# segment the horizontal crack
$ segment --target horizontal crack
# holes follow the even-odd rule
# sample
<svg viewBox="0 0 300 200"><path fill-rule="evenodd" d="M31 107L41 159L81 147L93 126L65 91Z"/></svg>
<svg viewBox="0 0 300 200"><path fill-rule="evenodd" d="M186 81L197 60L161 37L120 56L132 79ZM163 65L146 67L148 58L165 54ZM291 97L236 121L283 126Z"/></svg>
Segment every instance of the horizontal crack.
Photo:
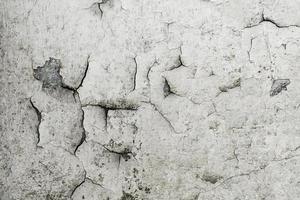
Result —
<svg viewBox="0 0 300 200"><path fill-rule="evenodd" d="M264 16L264 13L262 13L261 18L261 20L256 24L244 27L244 29L247 29L255 27L261 24L261 23L266 22L270 23L274 25L278 28L284 28L295 27L299 28L300 26L300 25L280 25L274 21L274 20Z"/></svg>
<svg viewBox="0 0 300 200"><path fill-rule="evenodd" d="M217 185L212 188L208 190L204 191L198 193L199 195L205 193L210 192L215 190L222 185L223 185L228 181L233 179L236 178L244 176L249 176L254 173L256 173L266 168L269 165L266 165L262 166L258 169L252 170L248 172L242 173L235 175L229 177L224 179L217 184Z"/></svg>
<svg viewBox="0 0 300 200"><path fill-rule="evenodd" d="M103 147L108 151L112 153L118 154L122 156L122 159L123 157L126 162L129 158L130 160L130 158L129 154L133 154L132 153L129 149L126 148L122 151L121 152L115 151L106 147L104 144Z"/></svg>
<svg viewBox="0 0 300 200"><path fill-rule="evenodd" d="M137 111L138 109L138 107L133 105L126 106L122 105L113 105L109 103L108 104L104 103L89 103L82 105L82 107L95 106L102 107L100 108L111 110L128 110Z"/></svg>
<svg viewBox="0 0 300 200"><path fill-rule="evenodd" d="M300 157L300 155L293 155L295 156L290 156L279 159L274 160L270 160L270 162L266 164L261 166L257 169L251 170L247 172L241 173L236 175L230 176L229 177L222 180L219 184L208 190L197 193L200 195L200 194L210 192L215 190L222 185L223 185L230 180L240 177L246 176L250 176L251 174L260 172L260 171L265 169L269 166L274 163L278 163L279 162L284 161L298 157ZM295 151L294 149L293 151Z"/></svg>

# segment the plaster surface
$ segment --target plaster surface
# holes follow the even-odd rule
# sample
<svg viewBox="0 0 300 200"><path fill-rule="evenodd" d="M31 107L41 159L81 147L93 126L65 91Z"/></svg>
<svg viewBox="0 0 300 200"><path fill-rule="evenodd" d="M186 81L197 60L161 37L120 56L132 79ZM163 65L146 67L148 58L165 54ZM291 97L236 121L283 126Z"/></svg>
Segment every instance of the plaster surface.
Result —
<svg viewBox="0 0 300 200"><path fill-rule="evenodd" d="M0 89L1 93L0 110L0 200L170 200L300 200L300 0L85 0L1 0L0 5Z"/></svg>

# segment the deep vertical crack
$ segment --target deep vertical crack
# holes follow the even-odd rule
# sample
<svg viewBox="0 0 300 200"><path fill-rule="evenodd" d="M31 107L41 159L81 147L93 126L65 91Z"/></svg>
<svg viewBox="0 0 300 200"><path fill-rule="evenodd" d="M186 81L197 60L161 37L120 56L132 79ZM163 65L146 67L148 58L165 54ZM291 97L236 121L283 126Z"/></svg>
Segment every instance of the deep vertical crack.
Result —
<svg viewBox="0 0 300 200"><path fill-rule="evenodd" d="M233 151L233 154L237 162L237 164L239 164L239 160L238 155L236 152L237 148L236 147Z"/></svg>
<svg viewBox="0 0 300 200"><path fill-rule="evenodd" d="M86 61L86 67L82 78L79 85L75 90L77 91L81 86L82 88L82 85L86 77L87 73L89 69L89 64L90 60L89 62L90 56L89 54Z"/></svg>
<svg viewBox="0 0 300 200"><path fill-rule="evenodd" d="M103 11L101 7L101 3L97 3L97 6L100 12L100 16L102 20L103 15Z"/></svg>
<svg viewBox="0 0 300 200"><path fill-rule="evenodd" d="M84 124L85 114L80 101L80 97L78 92L77 90L81 87L82 87L84 81L87 75L89 68L89 63L90 55L88 55L87 58L86 63L86 67L84 71L84 73L80 82L80 83L76 89L72 88L67 85L63 84L62 88L63 87L65 87L67 89L71 90L73 92L73 96L76 103L76 98L75 96L77 93L78 97L80 106L82 114L81 119L81 125L80 125L83 130L81 139L79 143L77 145L74 151L74 154L75 156L78 149L83 143L85 140L86 142L86 131L84 127Z"/></svg>
<svg viewBox="0 0 300 200"><path fill-rule="evenodd" d="M165 98L169 96L170 94L174 94L174 92L172 91L170 86L166 78L164 78L164 85L163 90L164 96Z"/></svg>
<svg viewBox="0 0 300 200"><path fill-rule="evenodd" d="M97 2L93 3L91 7L89 8L93 9L96 14L97 14L97 10L98 10L100 14L100 18L102 19L104 13L101 7L104 3L105 4L111 0L102 0L101 2Z"/></svg>
<svg viewBox="0 0 300 200"><path fill-rule="evenodd" d="M252 37L250 41L250 47L248 51L247 52L248 56L248 60L250 63L254 63L253 62L251 59L251 53L253 45L253 40L257 37Z"/></svg>
<svg viewBox="0 0 300 200"><path fill-rule="evenodd" d="M149 76L151 71L154 66L159 64L156 58L155 59L155 60L152 64L148 69L146 75L146 76L148 83L150 83L150 79Z"/></svg>
<svg viewBox="0 0 300 200"><path fill-rule="evenodd" d="M138 66L136 59L136 57L133 58L135 65L135 69L133 77L133 89L130 91L133 92L136 88L136 78L137 74Z"/></svg>
<svg viewBox="0 0 300 200"><path fill-rule="evenodd" d="M186 66L183 64L182 57L180 54L178 57L179 66L178 64L179 68L181 66ZM180 48L181 50L181 47Z"/></svg>
<svg viewBox="0 0 300 200"><path fill-rule="evenodd" d="M104 109L104 113L105 127L106 132L107 131L108 121L108 113L109 109L107 108L102 108Z"/></svg>
<svg viewBox="0 0 300 200"><path fill-rule="evenodd" d="M36 146L38 146L38 145L40 141L40 135L39 128L41 123L42 117L41 113L38 109L34 104L31 98L30 97L30 102L31 106L34 110L38 118L38 124L36 128L37 140Z"/></svg>
<svg viewBox="0 0 300 200"><path fill-rule="evenodd" d="M82 113L81 124L82 130L83 128L82 136L80 141L77 145L74 151L74 154L75 156L78 149L83 143L85 140L86 142L86 131L84 127L84 117L85 119L84 114L85 116L84 111L81 106Z"/></svg>

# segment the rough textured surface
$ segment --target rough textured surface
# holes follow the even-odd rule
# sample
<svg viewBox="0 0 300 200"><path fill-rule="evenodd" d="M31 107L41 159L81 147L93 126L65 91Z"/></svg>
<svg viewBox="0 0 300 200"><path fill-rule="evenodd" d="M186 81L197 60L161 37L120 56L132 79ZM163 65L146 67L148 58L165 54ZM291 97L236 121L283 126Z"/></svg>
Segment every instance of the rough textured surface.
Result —
<svg viewBox="0 0 300 200"><path fill-rule="evenodd" d="M64 0L1 0L0 5L0 69L1 91L0 114L0 200L100 200L178 199L183 200L291 200L300 199L300 36L300 2L296 0L129 0L84 0L80 1Z"/></svg>

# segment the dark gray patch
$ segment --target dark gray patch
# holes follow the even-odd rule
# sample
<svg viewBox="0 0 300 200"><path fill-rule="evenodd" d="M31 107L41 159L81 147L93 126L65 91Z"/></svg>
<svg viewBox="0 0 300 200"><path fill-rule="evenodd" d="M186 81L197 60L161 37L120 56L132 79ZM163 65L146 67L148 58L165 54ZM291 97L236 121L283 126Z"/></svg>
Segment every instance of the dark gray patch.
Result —
<svg viewBox="0 0 300 200"><path fill-rule="evenodd" d="M165 79L164 84L163 90L164 96L165 97L169 96L170 94L174 94L172 91L170 86L167 80L168 79Z"/></svg>
<svg viewBox="0 0 300 200"><path fill-rule="evenodd" d="M217 182L223 177L218 175L212 174L205 174L202 176L202 180L210 183L213 184L217 183Z"/></svg>
<svg viewBox="0 0 300 200"><path fill-rule="evenodd" d="M110 2L110 0L102 0L101 4L104 4Z"/></svg>
<svg viewBox="0 0 300 200"><path fill-rule="evenodd" d="M278 94L283 90L287 90L287 85L291 84L290 83L290 80L288 79L275 79L277 80L273 80L273 81L270 92L270 96L274 96Z"/></svg>
<svg viewBox="0 0 300 200"><path fill-rule="evenodd" d="M179 55L178 58L177 62L176 60L176 65L170 68L170 71L178 68L182 66L185 67L185 65L183 63L181 55ZM180 46L180 50L181 52L181 48Z"/></svg>
<svg viewBox="0 0 300 200"><path fill-rule="evenodd" d="M84 110L80 111L82 112L81 121L80 125L83 131L82 133L82 137L79 143L75 146L74 154L75 156L78 149L83 143L85 140L86 142L86 131L83 124L84 122L84 115L85 117L84 112Z"/></svg>
<svg viewBox="0 0 300 200"><path fill-rule="evenodd" d="M220 86L219 89L221 92L228 92L228 88L225 86Z"/></svg>
<svg viewBox="0 0 300 200"><path fill-rule="evenodd" d="M241 78L239 78L235 80L228 88L228 89L232 89L238 87L242 86L241 85Z"/></svg>
<svg viewBox="0 0 300 200"><path fill-rule="evenodd" d="M145 191L147 194L151 193L151 189L149 187L145 187Z"/></svg>
<svg viewBox="0 0 300 200"><path fill-rule="evenodd" d="M125 161L127 161L132 157L130 155L133 153L128 149L126 148L121 152L119 152L119 153Z"/></svg>
<svg viewBox="0 0 300 200"><path fill-rule="evenodd" d="M228 92L229 89L233 89L237 87L240 87L241 85L241 78L239 78L235 80L231 83L227 85L221 86L219 88L220 91L223 92Z"/></svg>
<svg viewBox="0 0 300 200"><path fill-rule="evenodd" d="M42 87L45 88L54 88L61 87L62 85L62 76L60 75L61 61L58 59L52 58L50 57L45 63L42 67L37 67L37 69L34 69L34 74L33 74L36 79L42 81L43 83Z"/></svg>
<svg viewBox="0 0 300 200"><path fill-rule="evenodd" d="M138 67L137 61L135 56L133 59L135 64L135 68L133 76L133 87L132 91L134 91L136 88L136 79Z"/></svg>
<svg viewBox="0 0 300 200"><path fill-rule="evenodd" d="M101 3L95 2L97 3L93 3L90 8L91 11L96 15L98 15L102 17L103 12L101 8Z"/></svg>
<svg viewBox="0 0 300 200"><path fill-rule="evenodd" d="M42 119L42 115L40 111L38 109L34 104L32 100L30 98L30 102L31 106L34 110L36 114L38 119L38 123L36 127L37 139L37 144L36 144L38 147L38 143L40 142L40 134L39 129Z"/></svg>
<svg viewBox="0 0 300 200"><path fill-rule="evenodd" d="M123 191L123 196L122 194L121 200L135 200L136 198L130 194Z"/></svg>

